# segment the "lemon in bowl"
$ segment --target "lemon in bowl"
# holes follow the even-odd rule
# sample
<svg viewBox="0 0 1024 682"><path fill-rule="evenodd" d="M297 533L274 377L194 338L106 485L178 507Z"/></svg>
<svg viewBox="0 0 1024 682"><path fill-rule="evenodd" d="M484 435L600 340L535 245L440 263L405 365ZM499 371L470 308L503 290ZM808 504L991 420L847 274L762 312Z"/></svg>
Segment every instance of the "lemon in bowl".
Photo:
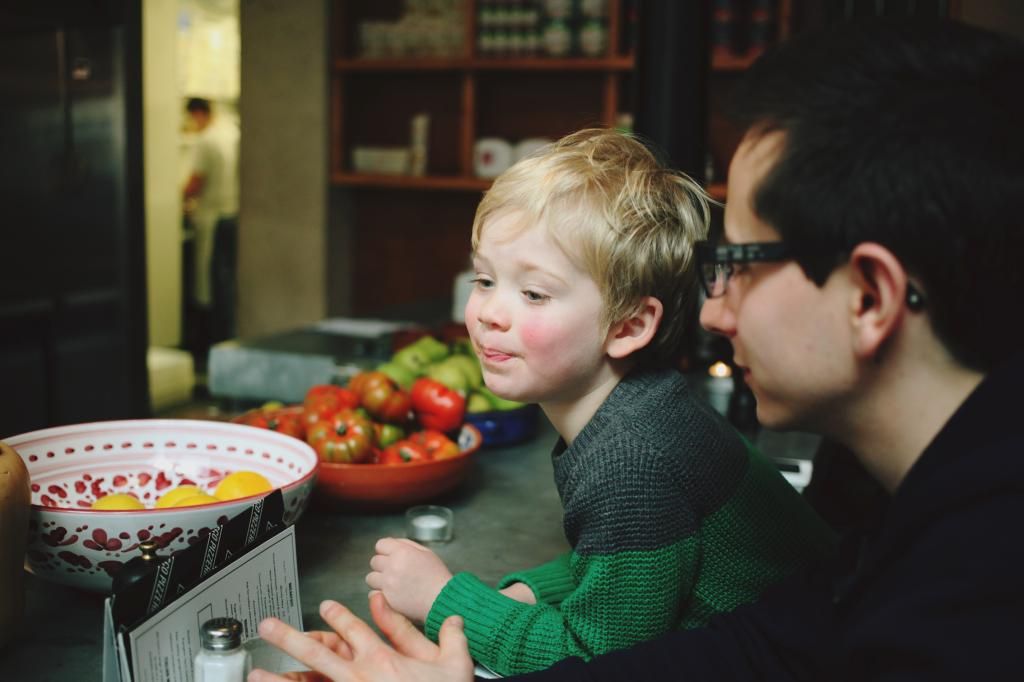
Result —
<svg viewBox="0 0 1024 682"><path fill-rule="evenodd" d="M135 510L144 509L145 505L135 496L125 493L115 493L102 496L92 503L91 508L95 510Z"/></svg>
<svg viewBox="0 0 1024 682"><path fill-rule="evenodd" d="M215 500L223 501L239 499L259 494L273 490L273 486L265 476L253 471L244 470L234 472L226 476L217 486L213 493Z"/></svg>

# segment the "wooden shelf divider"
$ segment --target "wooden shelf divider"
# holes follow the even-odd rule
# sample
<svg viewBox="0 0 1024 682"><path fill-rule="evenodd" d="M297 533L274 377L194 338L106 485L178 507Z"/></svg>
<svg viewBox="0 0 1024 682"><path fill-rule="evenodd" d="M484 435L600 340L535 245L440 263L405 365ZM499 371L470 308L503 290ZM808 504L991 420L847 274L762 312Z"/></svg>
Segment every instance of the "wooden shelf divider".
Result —
<svg viewBox="0 0 1024 682"><path fill-rule="evenodd" d="M469 175L459 176L449 176L429 175L421 176L376 174L334 171L331 175L332 184L343 186L360 187L373 187L403 189L436 190L469 191L483 191L489 188L492 181Z"/></svg>

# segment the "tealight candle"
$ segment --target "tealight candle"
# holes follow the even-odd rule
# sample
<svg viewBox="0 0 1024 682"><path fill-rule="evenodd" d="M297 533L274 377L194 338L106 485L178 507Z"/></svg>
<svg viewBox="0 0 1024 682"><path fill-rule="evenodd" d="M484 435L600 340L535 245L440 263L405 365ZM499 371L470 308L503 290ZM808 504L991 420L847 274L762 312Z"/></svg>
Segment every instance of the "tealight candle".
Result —
<svg viewBox="0 0 1024 682"><path fill-rule="evenodd" d="M730 401L734 387L731 368L726 363L719 361L711 365L708 371L709 377L706 383L708 401L714 409L724 416L727 416Z"/></svg>
<svg viewBox="0 0 1024 682"><path fill-rule="evenodd" d="M407 536L411 539L428 542L446 542L451 540L453 532L453 514L451 510L443 506L425 505L411 508L406 512L407 524Z"/></svg>

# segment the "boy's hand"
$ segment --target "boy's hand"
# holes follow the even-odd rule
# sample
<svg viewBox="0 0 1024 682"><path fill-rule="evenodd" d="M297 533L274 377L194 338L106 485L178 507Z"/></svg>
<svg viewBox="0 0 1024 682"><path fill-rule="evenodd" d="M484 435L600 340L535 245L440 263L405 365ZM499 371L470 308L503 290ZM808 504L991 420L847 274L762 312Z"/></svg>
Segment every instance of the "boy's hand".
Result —
<svg viewBox="0 0 1024 682"><path fill-rule="evenodd" d="M525 583L515 582L500 590L500 593L514 600L531 605L537 603L536 596L530 587L528 587Z"/></svg>
<svg viewBox="0 0 1024 682"><path fill-rule="evenodd" d="M249 682L285 682L289 680L349 682L470 682L473 678L473 667L460 617L449 617L440 628L438 646L429 641L405 618L389 608L382 595L373 592L370 596L370 611L380 630L391 640L392 647L387 646L369 626L340 604L328 600L321 604L320 613L325 622L336 631L338 638L303 633L272 617L260 622L259 633L263 639L278 647L309 667L312 671L282 676L261 670L253 670L247 678Z"/></svg>
<svg viewBox="0 0 1024 682"><path fill-rule="evenodd" d="M366 577L366 583L372 589L381 591L391 607L408 618L420 623L424 622L433 603L452 575L443 562L434 552L408 539L384 538L378 541L375 547L377 554L369 561L372 571Z"/></svg>

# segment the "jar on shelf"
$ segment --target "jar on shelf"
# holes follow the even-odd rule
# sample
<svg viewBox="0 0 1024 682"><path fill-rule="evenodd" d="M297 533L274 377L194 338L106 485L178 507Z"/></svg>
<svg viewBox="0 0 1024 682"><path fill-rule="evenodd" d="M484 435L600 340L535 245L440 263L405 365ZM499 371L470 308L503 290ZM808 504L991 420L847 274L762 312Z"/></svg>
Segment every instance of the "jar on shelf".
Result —
<svg viewBox="0 0 1024 682"><path fill-rule="evenodd" d="M581 53L588 57L598 57L603 55L607 47L607 30L602 22L598 20L591 20L586 22L580 31L579 42Z"/></svg>
<svg viewBox="0 0 1024 682"><path fill-rule="evenodd" d="M568 19L572 12L572 0L543 0L543 9L547 16L553 19Z"/></svg>
<svg viewBox="0 0 1024 682"><path fill-rule="evenodd" d="M594 19L603 19L607 13L607 0L580 0L580 10L582 15L587 18Z"/></svg>
<svg viewBox="0 0 1024 682"><path fill-rule="evenodd" d="M563 57L570 54L572 47L572 34L566 22L561 20L553 20L546 25L543 32L542 39L545 54L554 57Z"/></svg>

